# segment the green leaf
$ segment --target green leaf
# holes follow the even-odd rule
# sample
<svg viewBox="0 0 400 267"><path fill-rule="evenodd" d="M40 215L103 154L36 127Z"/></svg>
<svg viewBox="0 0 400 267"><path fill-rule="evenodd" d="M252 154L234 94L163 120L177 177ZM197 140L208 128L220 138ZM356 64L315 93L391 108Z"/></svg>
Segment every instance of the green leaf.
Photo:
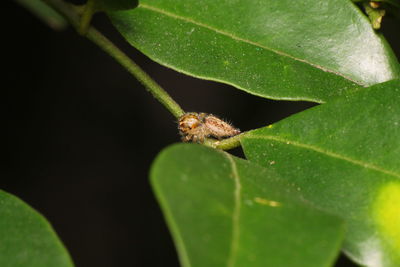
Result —
<svg viewBox="0 0 400 267"><path fill-rule="evenodd" d="M400 81L398 80L370 87L349 97L342 98L295 115L276 124L250 132L241 140L247 159L268 168L299 188L304 198L320 208L344 218L348 225L344 246L344 251L358 263L368 266L399 266L400 260Z"/></svg>
<svg viewBox="0 0 400 267"><path fill-rule="evenodd" d="M376 34L367 18L350 0L308 0L304 1L282 0L253 0L243 1L221 0L141 0L137 9L126 11L109 13L113 23L128 41L132 45L157 62L181 72L197 77L231 84L249 93L268 98L324 102L347 91L400 77L400 67L393 53L381 36Z"/></svg>
<svg viewBox="0 0 400 267"><path fill-rule="evenodd" d="M67 23L64 18L55 11L41 0L14 0L18 3L27 9L54 30L62 30L66 28L67 27Z"/></svg>
<svg viewBox="0 0 400 267"><path fill-rule="evenodd" d="M72 267L73 264L68 253L60 241L49 223L38 213L18 198L0 190L0 266L19 267Z"/></svg>
<svg viewBox="0 0 400 267"><path fill-rule="evenodd" d="M163 210L177 247L182 266L247 266L302 267L331 266L339 251L344 229L343 224L337 218L312 208L296 197L296 189L284 183L274 173L223 152L199 145L191 144L179 144L165 149L156 159L151 172L151 179L154 190Z"/></svg>

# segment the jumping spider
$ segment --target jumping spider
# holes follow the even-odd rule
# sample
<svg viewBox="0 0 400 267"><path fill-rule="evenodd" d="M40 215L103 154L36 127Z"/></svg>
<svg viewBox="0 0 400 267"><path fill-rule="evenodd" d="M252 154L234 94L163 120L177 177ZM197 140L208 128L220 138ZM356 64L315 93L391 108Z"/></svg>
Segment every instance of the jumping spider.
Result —
<svg viewBox="0 0 400 267"><path fill-rule="evenodd" d="M185 114L179 118L178 127L180 133L182 137L182 142L192 142L203 143L206 138L211 137L219 140L237 135L240 133L240 130L234 127L228 123L211 114L190 112Z"/></svg>

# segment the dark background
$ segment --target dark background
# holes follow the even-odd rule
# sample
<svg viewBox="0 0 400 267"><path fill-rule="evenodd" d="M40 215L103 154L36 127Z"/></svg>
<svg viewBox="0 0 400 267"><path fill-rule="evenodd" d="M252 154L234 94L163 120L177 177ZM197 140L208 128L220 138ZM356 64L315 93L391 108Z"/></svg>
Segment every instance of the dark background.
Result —
<svg viewBox="0 0 400 267"><path fill-rule="evenodd" d="M2 139L4 164L1 176L0 188L21 198L43 214L52 224L70 252L77 266L178 266L177 256L160 210L149 185L148 174L151 162L160 150L172 143L179 142L175 120L140 84L112 59L93 44L78 35L71 29L61 32L54 32L17 4L7 1L3 4L2 38L3 90L5 94L3 117L6 138ZM226 85L192 78L163 67L153 62L128 45L113 29L104 16L96 15L95 24L169 92L176 101L187 111L204 111L226 117L242 130L264 126L314 105L303 102L271 101L250 95ZM385 19L384 32L399 56L398 21ZM338 266L353 266L342 258Z"/></svg>

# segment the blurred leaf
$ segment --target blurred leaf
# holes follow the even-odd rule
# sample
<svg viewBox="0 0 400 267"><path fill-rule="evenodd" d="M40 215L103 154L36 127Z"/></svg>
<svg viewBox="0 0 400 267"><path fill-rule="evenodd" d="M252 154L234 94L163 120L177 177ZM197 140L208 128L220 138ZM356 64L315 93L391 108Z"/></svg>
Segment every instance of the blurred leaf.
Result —
<svg viewBox="0 0 400 267"><path fill-rule="evenodd" d="M337 256L343 235L343 224L337 218L314 209L298 199L296 189L282 182L274 173L223 152L199 145L189 144L179 144L168 148L161 152L153 164L151 175L152 185L163 210L177 247L182 266L246 266L303 267L330 266Z"/></svg>
<svg viewBox="0 0 400 267"><path fill-rule="evenodd" d="M304 198L320 208L344 218L348 225L344 246L345 252L358 262L367 266L399 266L400 262L400 80L373 86L346 98L342 98L295 115L276 124L251 132L241 140L246 155L249 160L269 168L298 187Z"/></svg>
<svg viewBox="0 0 400 267"><path fill-rule="evenodd" d="M72 267L73 264L68 253L60 241L49 223L38 213L18 198L0 190L0 266L9 267Z"/></svg>
<svg viewBox="0 0 400 267"><path fill-rule="evenodd" d="M67 27L67 23L63 17L59 15L59 14L46 4L40 0L14 0L18 3L27 9L54 30L62 30L66 28Z"/></svg>
<svg viewBox="0 0 400 267"><path fill-rule="evenodd" d="M347 91L357 90L362 86L367 86L400 77L399 64L383 38L375 33L366 17L350 0L309 0L303 1L281 0L250 0L246 1L216 0L142 0L137 8L133 10L109 13L113 23L128 41L132 45L157 62L181 72L197 77L231 84L249 93L268 98L324 102Z"/></svg>

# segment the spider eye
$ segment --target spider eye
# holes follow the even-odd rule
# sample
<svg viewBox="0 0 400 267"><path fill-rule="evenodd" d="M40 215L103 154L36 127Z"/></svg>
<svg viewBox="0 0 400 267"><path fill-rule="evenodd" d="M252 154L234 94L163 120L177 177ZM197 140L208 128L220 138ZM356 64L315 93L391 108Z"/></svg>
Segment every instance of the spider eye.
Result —
<svg viewBox="0 0 400 267"><path fill-rule="evenodd" d="M198 127L199 123L200 122L196 119L189 119L184 122L183 123L184 127L187 128L193 129L197 127Z"/></svg>
<svg viewBox="0 0 400 267"><path fill-rule="evenodd" d="M179 121L179 126L181 130L185 131L197 128L200 124L200 120L199 120L198 116L197 116L193 114L187 114L183 116L182 116Z"/></svg>

